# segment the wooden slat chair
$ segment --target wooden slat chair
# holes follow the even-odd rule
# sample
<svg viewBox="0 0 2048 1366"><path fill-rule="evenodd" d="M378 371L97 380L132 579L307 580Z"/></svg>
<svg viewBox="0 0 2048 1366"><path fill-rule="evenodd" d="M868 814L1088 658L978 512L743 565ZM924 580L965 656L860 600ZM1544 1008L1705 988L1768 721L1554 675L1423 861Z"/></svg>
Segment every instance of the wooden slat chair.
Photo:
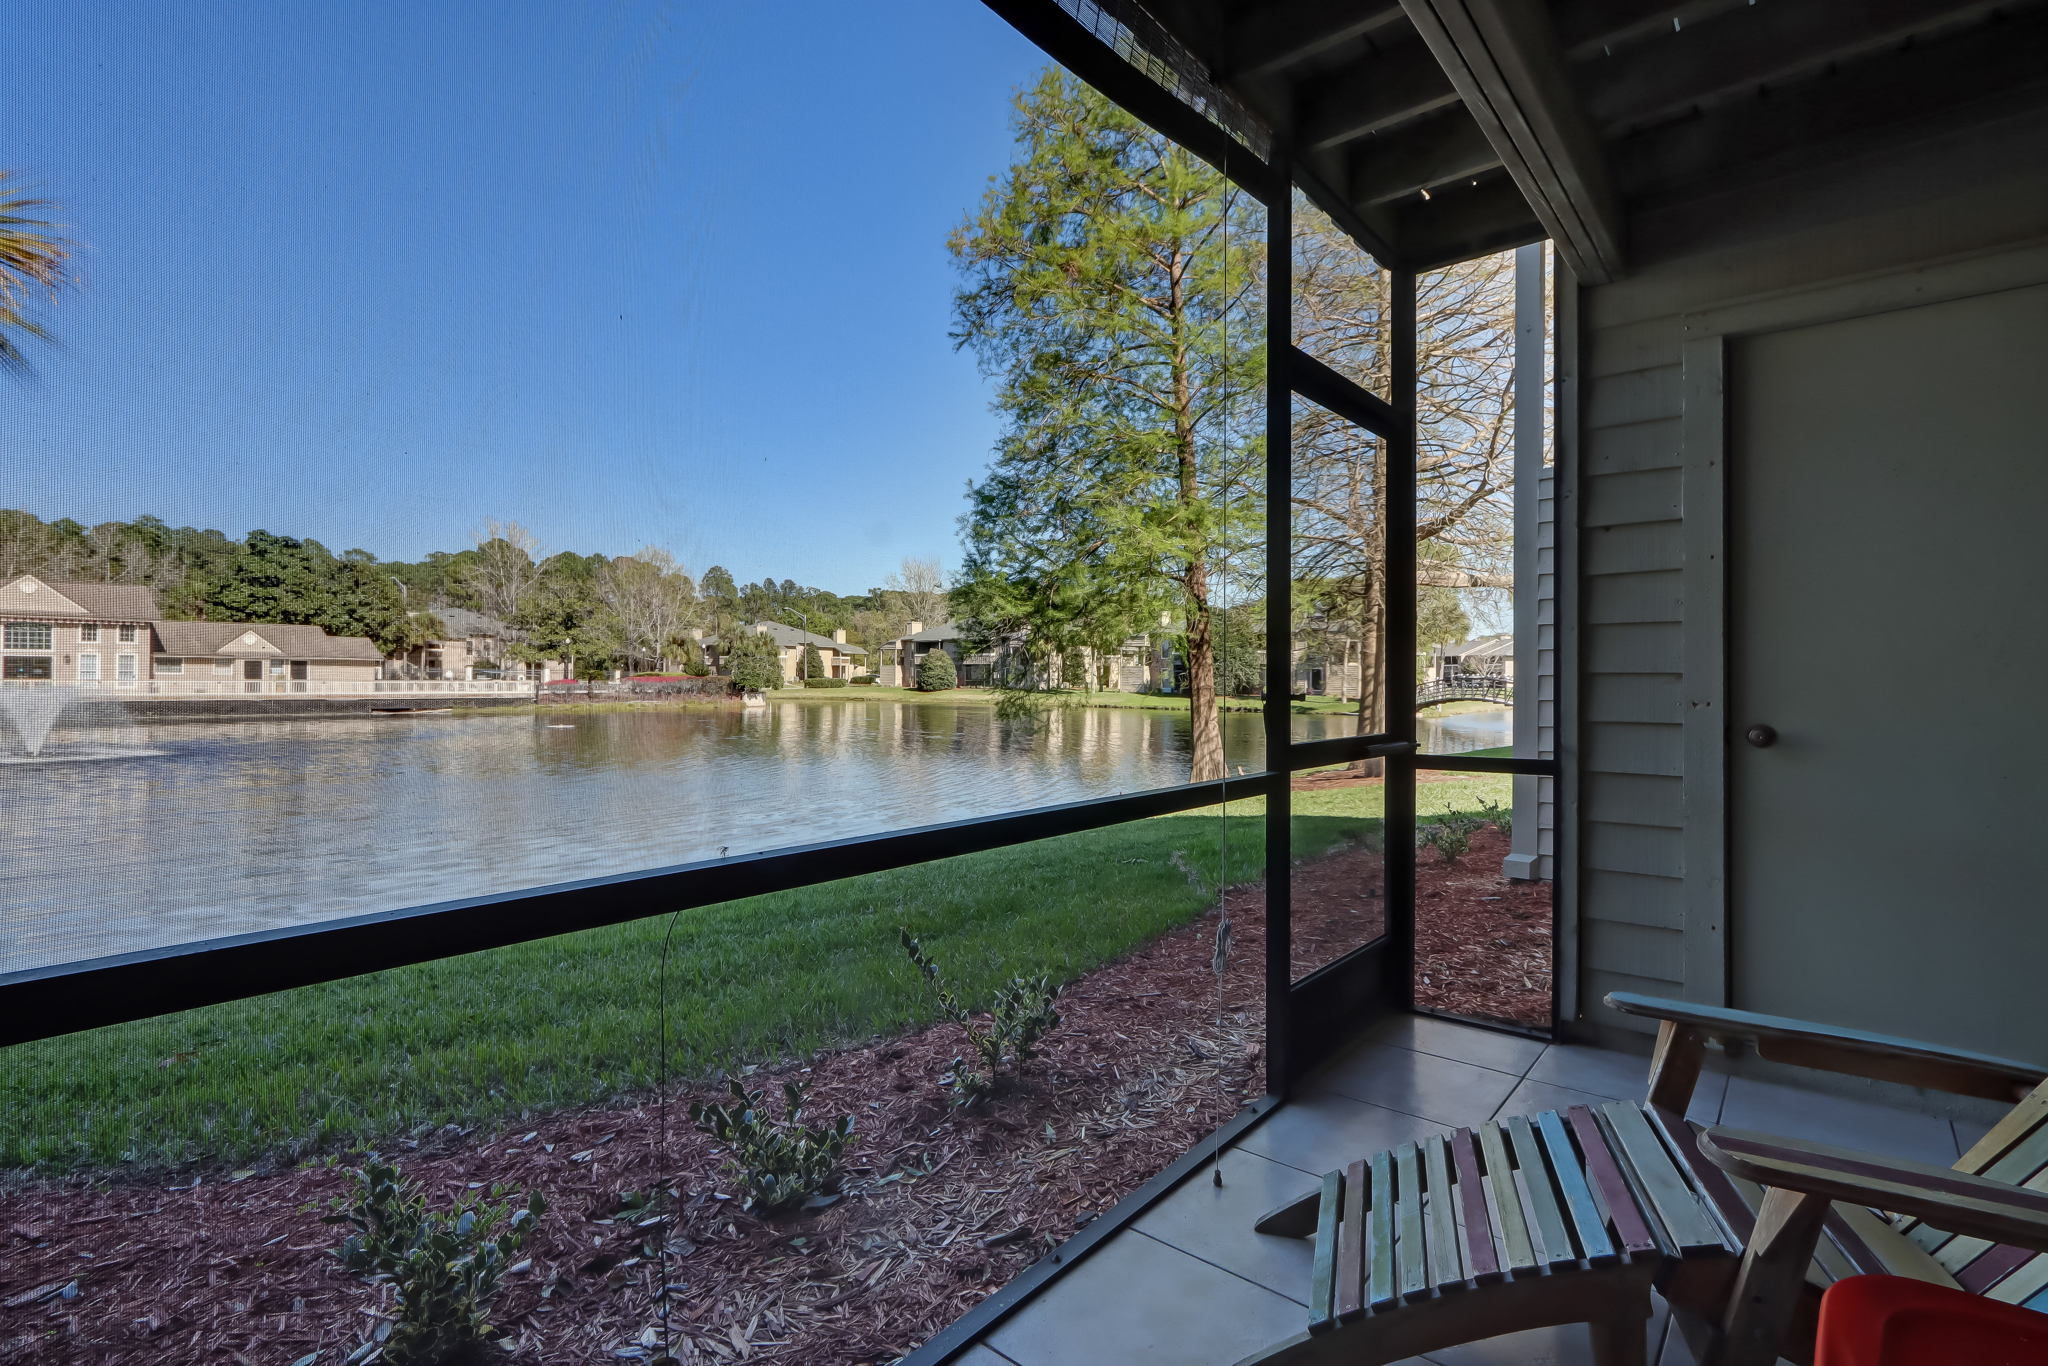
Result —
<svg viewBox="0 0 2048 1366"><path fill-rule="evenodd" d="M1240 1365L1297 1366L1328 1361L1371 1366L1498 1334L1557 1324L1587 1322L1600 1366L1641 1366L1653 1284L1666 1258L1700 1252L1726 1256L1726 1236L1704 1213L1636 1110L1623 1104L1621 1121L1583 1106L1510 1118L1386 1151L1325 1176L1321 1189L1261 1219L1259 1232L1316 1237L1307 1326L1303 1331ZM1684 1202L1675 1240L1656 1206L1658 1193L1613 1155L1624 1141L1655 1151L1654 1181Z"/></svg>
<svg viewBox="0 0 2048 1366"><path fill-rule="evenodd" d="M1606 999L1613 1009L1661 1021L1644 1112L1671 1144L1704 1202L1728 1229L1733 1257L1667 1265L1659 1286L1676 1307L1693 1315L1695 1345L1714 1366L1766 1366L1780 1356L1810 1362L1819 1296L1833 1281L1864 1272L1907 1276L2048 1310L2048 1245L2027 1231L2034 1205L2047 1214L2048 1170L2048 1067L1893 1037L1728 1009L1615 993ZM1729 1130L1707 1130L1680 1121L1711 1041L1730 1051L1747 1047L1766 1060L2017 1104L1950 1169ZM1827 1191L1803 1187L1802 1156L1832 1173ZM2022 1222L1991 1226L1975 1201L1989 1202ZM1843 1181L1851 1171L1867 1181L1854 1191ZM1927 1180L1911 1200L1899 1192Z"/></svg>
<svg viewBox="0 0 2048 1366"><path fill-rule="evenodd" d="M2029 1261L2025 1243L1958 1216L1943 1223L1924 1201L1889 1220L1860 1205L1810 1201L1787 1223L1799 1194L1767 1194L1756 1136L1722 1135L1723 1147L1683 1119L1710 1043L1752 1048L1765 1059L2008 1101L2037 1087L1943 1178L2048 1188L2048 1068L1770 1016L1615 993L1611 1008L1660 1020L1646 1099L1508 1119L1376 1155L1325 1177L1320 1188L1259 1220L1259 1233L1316 1238L1307 1327L1239 1366L1376 1365L1468 1341L1553 1324L1588 1322L1600 1366L1633 1366L1642 1361L1651 1285L1717 1332L1693 1336L1723 1366L1769 1363L1778 1353L1809 1361L1818 1292L1845 1275L1880 1270L1962 1285L2022 1304L2048 1291L2048 1258ZM1911 1164L1883 1164L1895 1187ZM1770 1185L1792 1179L1783 1164L1769 1167ZM1784 1281L1788 1257L1800 1274Z"/></svg>

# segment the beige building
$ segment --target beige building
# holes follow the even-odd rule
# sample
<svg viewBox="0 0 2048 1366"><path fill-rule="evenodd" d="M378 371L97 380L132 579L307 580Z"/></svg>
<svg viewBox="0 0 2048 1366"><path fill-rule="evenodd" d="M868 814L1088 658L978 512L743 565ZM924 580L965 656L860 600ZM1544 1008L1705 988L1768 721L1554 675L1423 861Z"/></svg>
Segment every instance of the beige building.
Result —
<svg viewBox="0 0 2048 1366"><path fill-rule="evenodd" d="M552 660L537 665L513 659L510 650L516 631L503 622L479 612L459 607L438 607L430 615L443 626L443 635L390 660L387 676L425 680L522 679L528 681L568 677L566 662Z"/></svg>
<svg viewBox="0 0 2048 1366"><path fill-rule="evenodd" d="M785 683L800 683L804 649L808 646L817 648L825 677L848 679L867 671L866 649L847 643L845 629L835 629L829 637L774 622L758 622L738 627L738 633L768 635L778 647ZM726 673L732 645L714 638L706 638L701 643L713 672Z"/></svg>
<svg viewBox="0 0 2048 1366"><path fill-rule="evenodd" d="M48 581L25 573L0 586L0 684L61 683L90 688L160 692L263 692L326 691L358 684L368 691L379 677L384 660L373 642L363 637L336 637L315 626L262 623L191 622L164 620L154 589L142 586Z"/></svg>
<svg viewBox="0 0 2048 1366"><path fill-rule="evenodd" d="M989 686L1004 682L1020 682L1031 669L1023 649L1023 634L1008 638L986 651L968 651L962 628L954 622L928 628L914 620L905 635L886 644L878 653L877 680L883 686L916 687L918 662L931 651L942 651L953 659L958 685L966 687ZM1145 636L1132 636L1116 653L1081 648L1069 658L1042 661L1036 668L1042 676L1033 681L1043 686L1080 690L1141 692L1155 690L1171 670L1171 659Z"/></svg>

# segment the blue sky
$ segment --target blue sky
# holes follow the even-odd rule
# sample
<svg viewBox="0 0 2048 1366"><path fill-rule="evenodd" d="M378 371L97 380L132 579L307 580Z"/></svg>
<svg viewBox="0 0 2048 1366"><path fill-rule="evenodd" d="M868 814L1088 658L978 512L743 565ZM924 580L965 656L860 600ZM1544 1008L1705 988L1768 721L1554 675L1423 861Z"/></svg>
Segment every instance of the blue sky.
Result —
<svg viewBox="0 0 2048 1366"><path fill-rule="evenodd" d="M240 535L256 526L399 560L467 544L487 517L523 521L547 549L625 553L651 541L702 567L862 592L908 554L957 559L956 520L995 435L987 385L947 338L955 274L943 242L1009 158L1009 94L1044 66L1044 57L974 0L544 3L95 0L18 0L9 13L0 164L58 207L83 283L41 314L58 344L31 345L37 380L0 389L0 504L89 522L144 513Z"/></svg>

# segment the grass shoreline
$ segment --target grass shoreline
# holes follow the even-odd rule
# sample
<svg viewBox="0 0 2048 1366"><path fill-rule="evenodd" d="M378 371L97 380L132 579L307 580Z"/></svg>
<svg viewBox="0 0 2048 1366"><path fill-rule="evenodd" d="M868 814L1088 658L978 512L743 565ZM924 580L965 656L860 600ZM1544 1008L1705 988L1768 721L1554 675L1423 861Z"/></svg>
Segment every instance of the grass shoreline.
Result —
<svg viewBox="0 0 2048 1366"><path fill-rule="evenodd" d="M654 710L715 711L740 710L743 704L737 699L651 698L643 700L573 700L493 706L451 706L451 713L460 716L491 716L551 714L584 714ZM964 687L934 692L880 685L840 689L782 688L767 695L771 702L837 703L879 701L997 705L1003 695L995 690ZM1052 690L1033 695L1051 706L1186 712L1189 703L1184 696L1131 693ZM1291 713L1309 715L1347 715L1356 713L1356 702L1330 697L1313 697L1288 704ZM1248 698L1221 698L1219 708L1225 711L1259 713L1265 709L1262 700Z"/></svg>
<svg viewBox="0 0 2048 1366"><path fill-rule="evenodd" d="M1207 910L1218 867L1224 808L1210 808L711 906L6 1049L9 1103L0 1109L0 1168L138 1175L167 1168L290 1161L457 1124L485 1124L647 1092L657 1081L660 958L671 922L667 995L669 1075L683 1081L731 1065L798 1057L919 1027L937 1018L930 997L895 940L899 924L917 933L967 1002L984 1002L1011 976L1047 972L1064 982L1125 955ZM1312 858L1379 826L1383 789L1372 783L1295 796L1292 856ZM1227 881L1255 881L1264 856L1263 800L1230 802ZM1508 799L1509 779L1489 775L1430 784L1423 815Z"/></svg>

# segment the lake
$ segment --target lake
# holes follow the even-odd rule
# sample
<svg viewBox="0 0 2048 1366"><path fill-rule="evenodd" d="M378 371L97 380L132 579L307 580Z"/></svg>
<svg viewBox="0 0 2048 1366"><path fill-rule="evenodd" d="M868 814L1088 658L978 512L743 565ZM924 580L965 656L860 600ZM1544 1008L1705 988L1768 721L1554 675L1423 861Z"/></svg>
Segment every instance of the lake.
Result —
<svg viewBox="0 0 2048 1366"><path fill-rule="evenodd" d="M8 921L0 972L369 912L1003 812L1185 782L1190 748L1184 712L1104 708L1061 708L1025 721L1002 721L986 703L837 700L773 701L767 708L457 716L445 715L143 723L118 739L140 756L0 765L0 898ZM1425 723L1424 749L1444 753L1506 743L1506 713L1470 713ZM1262 766L1261 718L1252 712L1224 714L1225 749L1233 771ZM1351 733L1346 716L1294 716L1296 740ZM54 761L82 737L59 734L45 753Z"/></svg>

